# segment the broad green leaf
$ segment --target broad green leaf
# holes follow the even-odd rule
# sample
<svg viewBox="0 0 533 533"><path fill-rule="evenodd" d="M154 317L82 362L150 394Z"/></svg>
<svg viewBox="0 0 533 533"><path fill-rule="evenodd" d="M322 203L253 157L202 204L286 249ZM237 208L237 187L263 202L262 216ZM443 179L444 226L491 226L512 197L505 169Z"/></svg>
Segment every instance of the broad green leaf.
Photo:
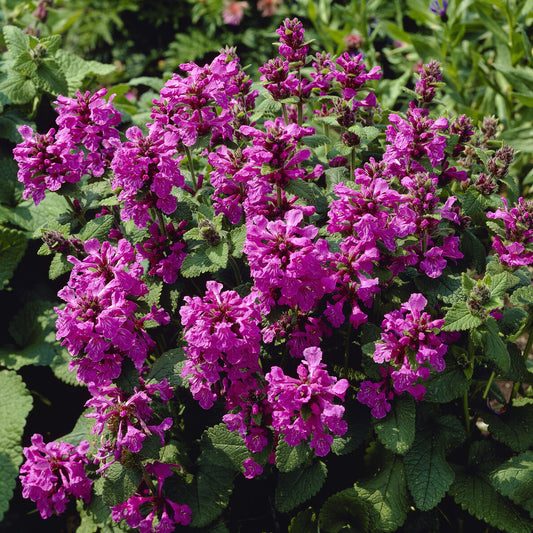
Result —
<svg viewBox="0 0 533 533"><path fill-rule="evenodd" d="M0 227L0 290L6 286L13 275L18 264L24 255L27 244L27 239L23 232L13 229Z"/></svg>
<svg viewBox="0 0 533 533"><path fill-rule="evenodd" d="M3 348L0 348L0 363L7 368L14 370L18 370L23 367L28 365L49 366L56 354L54 346L45 342L38 343L32 344L20 350L11 350Z"/></svg>
<svg viewBox="0 0 533 533"><path fill-rule="evenodd" d="M356 483L354 487L358 496L371 505L371 521L375 530L386 533L394 531L404 523L409 507L409 500L404 466L400 457L388 453L384 455L384 461L377 473L369 480Z"/></svg>
<svg viewBox="0 0 533 533"><path fill-rule="evenodd" d="M344 455L352 452L366 440L371 423L371 416L367 407L357 402L346 406L344 417L348 425L348 431L342 436L335 435L331 447L331 451L337 455Z"/></svg>
<svg viewBox="0 0 533 533"><path fill-rule="evenodd" d="M455 366L448 366L443 372L436 372L431 375L429 379L424 382L426 389L424 400L430 402L447 403L457 398L461 397L468 391L469 383L462 369Z"/></svg>
<svg viewBox="0 0 533 533"><path fill-rule="evenodd" d="M13 58L29 50L30 49L29 36L21 29L15 26L11 25L7 25L3 27L3 32L5 40L9 50Z"/></svg>
<svg viewBox="0 0 533 533"><path fill-rule="evenodd" d="M208 272L215 272L220 269L220 265L213 262L207 255L207 250L208 246L204 244L188 254L184 259L181 268L181 274L186 278L196 277ZM227 259L227 243L220 243L226 245L226 261Z"/></svg>
<svg viewBox="0 0 533 533"><path fill-rule="evenodd" d="M505 271L492 277L491 292L491 296L497 298L502 298L508 291L519 283L520 279L514 275L509 272Z"/></svg>
<svg viewBox="0 0 533 533"><path fill-rule="evenodd" d="M510 498L515 503L521 506L530 513L531 518L533 518L533 451L529 450L513 457L491 472L490 477L490 481L499 493Z"/></svg>
<svg viewBox="0 0 533 533"><path fill-rule="evenodd" d="M57 252L52 259L49 269L49 279L53 280L68 272L73 269L73 264L69 262L66 256Z"/></svg>
<svg viewBox="0 0 533 533"><path fill-rule="evenodd" d="M501 337L500 338L499 329L496 320L491 317L487 321L484 327L479 329L485 349L484 354L487 358L494 362L503 372L507 372L509 370L510 360L506 345Z"/></svg>
<svg viewBox="0 0 533 533"><path fill-rule="evenodd" d="M207 429L204 433L202 438L203 452L204 458L209 461L215 463L223 464L233 468L237 473L243 470L242 462L250 456L250 452L243 439L237 431L230 432L224 423L223 423Z"/></svg>
<svg viewBox="0 0 533 533"><path fill-rule="evenodd" d="M281 438L277 446L275 453L276 461L276 465L280 472L290 472L295 470L309 461L313 454L307 442L303 442L297 446L292 446L286 443L284 438Z"/></svg>
<svg viewBox="0 0 533 533"><path fill-rule="evenodd" d="M466 302L462 301L460 302L455 302L445 315L445 324L442 329L445 331L461 331L475 328L483 323L481 318L472 314L467 307Z"/></svg>
<svg viewBox="0 0 533 533"><path fill-rule="evenodd" d="M431 306L435 306L439 300L451 304L458 297L462 296L463 292L461 289L461 277L456 275L443 275L436 279L431 279L426 276L421 276L414 279L417 288L424 294ZM453 296L457 294L459 296Z"/></svg>
<svg viewBox="0 0 533 533"><path fill-rule="evenodd" d="M32 75L32 80L36 86L55 96L68 93L68 85L67 80L59 64L53 59L44 57L38 65L36 73Z"/></svg>
<svg viewBox="0 0 533 533"><path fill-rule="evenodd" d="M423 511L428 511L436 506L445 495L454 479L454 473L445 458L445 443L437 432L425 430L417 432L415 440L411 448L404 457L405 470L408 486L417 508Z"/></svg>
<svg viewBox="0 0 533 533"><path fill-rule="evenodd" d="M319 492L326 479L327 473L326 465L321 461L316 461L311 465L291 472L279 474L278 481L275 491L275 506L281 512L286 512L290 511Z"/></svg>
<svg viewBox="0 0 533 533"><path fill-rule="evenodd" d="M111 215L105 215L91 220L82 228L78 235L81 241L86 241L95 238L102 242L108 239L109 232L113 225L114 217Z"/></svg>
<svg viewBox="0 0 533 533"><path fill-rule="evenodd" d="M456 475L454 482L449 489L449 493L462 508L477 518L508 533L522 533L532 530L533 524L524 511L517 507L509 500L497 492L491 483L489 473L495 463L487 451L487 442L473 442L468 468L455 467Z"/></svg>
<svg viewBox="0 0 533 533"><path fill-rule="evenodd" d="M329 497L321 508L319 517L321 530L327 533L337 533L341 531L364 532L368 531L370 522L369 511L368 504L359 498L356 492L353 488L348 488Z"/></svg>
<svg viewBox="0 0 533 533"><path fill-rule="evenodd" d="M213 247L209 246L205 249L205 253L209 260L215 265L219 268L226 268L228 260L229 247L227 242L220 242L219 244Z"/></svg>
<svg viewBox="0 0 533 533"><path fill-rule="evenodd" d="M289 533L319 533L317 516L311 507L300 512L292 519L288 529Z"/></svg>
<svg viewBox="0 0 533 533"><path fill-rule="evenodd" d="M22 450L20 443L24 429L26 418L32 407L32 398L20 376L13 371L3 370L0 373L0 429L0 522L8 508L19 473L19 468L23 460Z"/></svg>
<svg viewBox="0 0 533 533"><path fill-rule="evenodd" d="M317 148L321 146L327 145L332 143L332 140L328 137L324 135L318 134L307 136L303 137L302 141L305 145L313 148Z"/></svg>
<svg viewBox="0 0 533 533"><path fill-rule="evenodd" d="M474 186L470 186L465 193L463 200L463 208L465 215L471 218L473 223L483 225L486 219L486 212L490 204L486 198Z"/></svg>
<svg viewBox="0 0 533 533"><path fill-rule="evenodd" d="M386 417L376 422L374 428L378 438L387 449L398 454L405 454L411 446L415 437L415 403L413 397L404 394L393 403L391 410Z"/></svg>
<svg viewBox="0 0 533 533"><path fill-rule="evenodd" d="M489 425L489 431L493 437L507 445L515 452L522 452L533 446L533 404L518 406L513 405L505 412L499 415L491 412L485 412L482 416L483 420Z"/></svg>
<svg viewBox="0 0 533 533"><path fill-rule="evenodd" d="M124 502L135 493L142 480L142 475L140 470L132 470L125 467L115 461L106 471L106 475L103 482L103 500L106 505L111 506L119 505Z"/></svg>
<svg viewBox="0 0 533 533"><path fill-rule="evenodd" d="M11 103L22 105L28 103L36 96L37 92L35 85L33 81L20 72L14 70L10 70L6 73L3 73L0 77L0 93L5 94Z"/></svg>
<svg viewBox="0 0 533 533"><path fill-rule="evenodd" d="M56 347L56 353L50 365L50 367L56 377L65 383L74 386L82 386L85 385L77 380L77 374L75 370L70 370L69 365L71 358L66 348L62 347L57 342Z"/></svg>
<svg viewBox="0 0 533 533"><path fill-rule="evenodd" d="M510 300L513 305L522 306L533 307L533 284L525 287L520 287L515 290L510 297Z"/></svg>
<svg viewBox="0 0 533 533"><path fill-rule="evenodd" d="M242 257L242 252L246 238L247 233L245 225L241 225L231 230L230 235L230 240L232 247L232 256L238 258Z"/></svg>
<svg viewBox="0 0 533 533"><path fill-rule="evenodd" d="M180 375L186 360L182 348L177 348L163 353L153 364L146 380L148 383L153 382L160 382L166 378L172 387L188 387L188 381Z"/></svg>

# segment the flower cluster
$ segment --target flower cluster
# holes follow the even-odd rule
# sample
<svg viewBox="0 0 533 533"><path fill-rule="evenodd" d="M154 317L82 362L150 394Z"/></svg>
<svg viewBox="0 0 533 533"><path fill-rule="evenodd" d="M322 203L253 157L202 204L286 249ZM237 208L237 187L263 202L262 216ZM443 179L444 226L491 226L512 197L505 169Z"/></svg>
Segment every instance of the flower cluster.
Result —
<svg viewBox="0 0 533 533"><path fill-rule="evenodd" d="M77 447L62 441L45 444L42 435L34 434L31 439L32 445L23 449L26 461L20 468L20 478L22 485L24 498L28 498L35 502L42 518L46 519L54 513L59 514L64 512L71 495L88 503L90 499L92 486L92 480L87 477L84 466L90 462L87 456L90 446L87 441L81 442Z"/></svg>
<svg viewBox="0 0 533 533"><path fill-rule="evenodd" d="M143 327L145 321L151 319L161 324L168 323L169 317L164 311L153 307L151 312L139 319L135 316L139 306L129 298L144 296L148 291L146 285L139 279L143 271L137 260L133 246L126 239L121 239L116 248L106 241L102 245L94 238L83 245L87 256L82 260L68 256L74 266L67 286L60 290L57 295L66 302L65 308L57 308L57 339L62 341L73 358L69 364L70 369L76 368L78 380L86 384L107 385L120 375L122 359L129 357L140 372L144 367L146 358L155 345Z"/></svg>
<svg viewBox="0 0 533 533"><path fill-rule="evenodd" d="M140 533L168 533L174 530L177 524L188 525L191 520L191 510L187 504L180 505L163 496L162 489L165 479L173 474L171 466L177 467L179 466L156 462L146 464L146 473L156 477L158 494L154 495L144 481L137 491L122 504L111 507L112 517L115 522L125 521L130 528L139 528ZM146 507L151 511L144 517Z"/></svg>
<svg viewBox="0 0 533 533"><path fill-rule="evenodd" d="M304 359L297 369L298 379L286 376L281 368L277 366L272 367L266 378L269 384L268 399L272 406L272 425L274 429L284 435L285 441L292 446L296 446L303 440L307 440L312 437L308 445L315 449L316 456L324 456L328 454L333 440L332 434L343 435L347 430L347 423L341 419L344 413L344 407L333 403L334 398L344 399L344 395L349 385L346 379L338 379L328 374L325 364L321 362L322 358L322 351L314 346L303 350Z"/></svg>
<svg viewBox="0 0 533 533"><path fill-rule="evenodd" d="M115 462L123 460L126 450L132 453L140 452L145 438L154 433L159 436L163 446L165 442L163 433L172 426L172 420L169 416L157 425L147 423L152 416L153 410L149 405L156 391L164 404L175 395L165 379L160 383L144 384L141 391L136 386L134 394L129 395L114 385L97 387L89 384L89 390L92 395L91 399L86 402L86 406L94 408L94 411L85 416L96 420L91 433L102 435L101 446L94 459L101 464L100 471L105 470ZM101 434L106 430L106 435Z"/></svg>
<svg viewBox="0 0 533 533"><path fill-rule="evenodd" d="M363 381L358 396L358 400L372 408L372 414L378 418L384 417L391 407L388 402L393 396L408 392L418 401L423 399L426 389L419 381L428 379L432 368L439 372L445 369L444 355L448 349L437 334L444 324L444 319L432 320L430 315L423 311L428 303L423 294L415 293L410 297L408 302L401 305L401 310L396 310L385 315L382 325L383 332L374 352L374 361L381 364L387 363L387 367L381 369L383 381L376 383Z"/></svg>

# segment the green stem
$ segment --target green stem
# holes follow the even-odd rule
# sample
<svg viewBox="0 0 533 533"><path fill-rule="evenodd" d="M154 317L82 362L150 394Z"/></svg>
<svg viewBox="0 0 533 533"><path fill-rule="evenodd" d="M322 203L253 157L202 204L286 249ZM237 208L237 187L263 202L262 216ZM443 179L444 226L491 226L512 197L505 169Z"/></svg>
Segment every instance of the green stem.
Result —
<svg viewBox="0 0 533 533"><path fill-rule="evenodd" d="M155 214L159 224L161 235L168 236L166 231L166 227L164 221L163 215L159 209L154 209Z"/></svg>
<svg viewBox="0 0 533 533"><path fill-rule="evenodd" d="M491 375L484 391L482 398L485 399L486 399L490 388L494 379L495 375L495 371L492 371Z"/></svg>
<svg viewBox="0 0 533 533"><path fill-rule="evenodd" d="M353 181L354 177L355 163L356 158L355 153L355 148L352 148L351 152L350 153L350 177Z"/></svg>
<svg viewBox="0 0 533 533"><path fill-rule="evenodd" d="M237 286L242 285L243 282L239 271L238 265L236 261L232 255L229 255L228 258L229 258L229 262L233 270L236 279L237 285Z"/></svg>
<svg viewBox="0 0 533 533"><path fill-rule="evenodd" d="M190 150L188 146L183 145L187 158L188 165L191 175L193 183L193 189L196 194L197 191L197 181L196 177L192 160L192 155Z"/></svg>
<svg viewBox="0 0 533 533"><path fill-rule="evenodd" d="M470 417L469 410L468 393L466 392L463 396L463 406L465 421L465 425L468 438L470 438L471 432Z"/></svg>
<svg viewBox="0 0 533 533"><path fill-rule="evenodd" d="M286 125L290 124L289 123L289 118L286 104L282 103L282 111L284 120Z"/></svg>
<svg viewBox="0 0 533 533"><path fill-rule="evenodd" d="M86 225L86 221L82 213L77 210L69 196L64 196L72 212L72 213L80 223L83 227L84 226Z"/></svg>

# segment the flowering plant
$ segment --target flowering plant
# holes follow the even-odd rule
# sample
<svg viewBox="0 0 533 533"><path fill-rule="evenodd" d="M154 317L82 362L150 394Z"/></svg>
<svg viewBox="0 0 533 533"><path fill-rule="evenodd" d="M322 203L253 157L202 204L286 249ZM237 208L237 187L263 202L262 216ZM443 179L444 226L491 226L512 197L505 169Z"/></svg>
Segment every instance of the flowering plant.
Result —
<svg viewBox="0 0 533 533"><path fill-rule="evenodd" d="M419 516L428 521L427 530L443 531L456 520L480 520L509 532L532 529L530 494L532 431L522 424L533 417L528 361L533 335L521 351L518 342L531 326L533 294L529 267L533 245L533 206L506 184L514 150L496 140L488 118L480 128L467 116L446 116L434 100L443 79L436 61L420 68L412 100L404 111L381 109L374 90L381 77L380 67L365 65L363 54L311 54L301 21L287 18L278 30L279 54L259 69L260 84L247 77L233 48L223 49L208 65L186 64L164 84L145 129L133 125L120 134L118 115L105 91L57 98L57 128L41 135L24 126L20 130L23 140L14 151L26 197L43 204L51 191L68 199L66 215L48 225L40 253L52 255L51 276L66 279L58 295L65 303L55 306L58 342L69 352L68 366L91 396L75 430L56 446L36 436L20 472L26 488L41 469L47 489L26 491L46 515L63 510L68 495L77 501L83 529L126 528L162 532L188 525L208 531L236 530L242 521L249 530L268 527L293 531L340 531L344 526L363 531L411 530ZM497 382L513 383L511 394L504 396ZM247 500L254 501L253 514L247 514ZM424 513L438 507L441 515Z"/></svg>

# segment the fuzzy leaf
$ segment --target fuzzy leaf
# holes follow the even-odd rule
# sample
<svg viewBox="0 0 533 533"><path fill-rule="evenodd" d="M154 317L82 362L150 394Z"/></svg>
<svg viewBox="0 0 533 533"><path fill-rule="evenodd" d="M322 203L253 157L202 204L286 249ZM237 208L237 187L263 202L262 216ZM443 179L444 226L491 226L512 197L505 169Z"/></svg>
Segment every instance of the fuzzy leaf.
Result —
<svg viewBox="0 0 533 533"><path fill-rule="evenodd" d="M486 357L494 362L503 372L507 372L509 370L510 360L506 345L501 337L500 338L499 329L496 320L492 317L487 320L484 328L477 330L481 333L482 339L485 349L484 353Z"/></svg>
<svg viewBox="0 0 533 533"><path fill-rule="evenodd" d="M515 290L510 297L510 300L513 305L520 306L525 306L529 307L533 306L533 285L528 285L530 286L520 287Z"/></svg>
<svg viewBox="0 0 533 533"><path fill-rule="evenodd" d="M398 454L405 454L409 449L414 441L415 433L415 404L414 399L410 396L405 395L398 398L393 404L391 410L386 417L375 423L374 428L379 439L388 450Z"/></svg>
<svg viewBox="0 0 533 533"><path fill-rule="evenodd" d="M22 232L12 229L0 227L0 290L7 285L26 250L27 242L26 236Z"/></svg>
<svg viewBox="0 0 533 533"><path fill-rule="evenodd" d="M275 492L275 506L281 512L288 512L318 493L325 481L327 474L327 469L325 464L321 461L317 461L311 465L288 473L280 473Z"/></svg>
<svg viewBox="0 0 533 533"><path fill-rule="evenodd" d="M460 302L455 302L445 315L445 324L442 329L445 331L461 331L475 328L483 323L481 318L472 314L467 307L466 302L462 301Z"/></svg>
<svg viewBox="0 0 533 533"><path fill-rule="evenodd" d="M502 298L509 290L515 286L520 282L520 278L514 275L509 272L505 271L492 277L492 281L490 289L491 291L491 296L497 298Z"/></svg>
<svg viewBox="0 0 533 533"><path fill-rule="evenodd" d="M53 95L66 94L68 91L68 87L67 80L59 64L53 59L44 57L38 65L35 75L32 75L32 80L36 85L36 86Z"/></svg>
<svg viewBox="0 0 533 533"><path fill-rule="evenodd" d="M230 240L232 247L232 256L238 258L242 257L242 252L246 238L246 225L241 225L231 230L230 235Z"/></svg>
<svg viewBox="0 0 533 533"><path fill-rule="evenodd" d="M11 25L7 25L3 27L3 32L5 40L9 50L13 58L29 50L30 49L29 36L21 29L15 26Z"/></svg>
<svg viewBox="0 0 533 533"><path fill-rule="evenodd" d="M290 472L295 470L307 462L311 456L311 451L306 441L296 446L292 446L286 443L284 438L279 441L275 454L276 460L276 465L281 472Z"/></svg>
<svg viewBox="0 0 533 533"><path fill-rule="evenodd" d="M177 348L163 353L155 362L152 366L149 374L146 380L148 383L155 382L160 382L166 378L172 387L187 387L187 380L181 377L181 372L185 358L182 348Z"/></svg>
<svg viewBox="0 0 533 533"><path fill-rule="evenodd" d="M429 379L423 383L427 390L423 400L430 402L447 403L457 398L462 397L469 387L469 383L465 375L463 370L457 367L452 367L448 366L443 372L437 372L431 375Z"/></svg>
<svg viewBox="0 0 533 533"><path fill-rule="evenodd" d="M226 268L228 260L229 247L227 242L220 242L219 244L213 247L209 246L205 249L205 253L208 259L218 268Z"/></svg>
<svg viewBox="0 0 533 533"><path fill-rule="evenodd" d="M32 407L32 398L20 376L13 371L3 370L0 373L0 418L1 422L0 429L0 523L9 505L23 459L22 449L20 443L24 429L26 418Z"/></svg>
<svg viewBox="0 0 533 533"><path fill-rule="evenodd" d="M210 462L223 464L233 468L237 472L241 472L243 461L249 457L250 453L243 439L237 431L231 432L227 429L226 425L222 423L207 429L202 437L204 449L204 453ZM213 450L217 452L214 455Z"/></svg>
<svg viewBox="0 0 533 533"><path fill-rule="evenodd" d="M58 253L54 255L50 264L49 271L49 276L51 280L56 279L62 275L72 270L73 265L68 260L66 256Z"/></svg>
<svg viewBox="0 0 533 533"><path fill-rule="evenodd" d="M207 245L202 245L185 257L181 267L181 274L186 278L190 278L199 276L204 273L211 272L215 272L220 269L220 266L212 261L207 255ZM226 261L227 259L227 243L220 243L226 245Z"/></svg>
<svg viewBox="0 0 533 533"><path fill-rule="evenodd" d="M443 498L454 479L454 472L446 461L444 443L439 434L432 431L419 431L411 448L404 457L405 470L408 486L417 508L422 511L427 511L434 508Z"/></svg>
<svg viewBox="0 0 533 533"><path fill-rule="evenodd" d="M475 224L483 224L486 219L486 213L487 209L490 205L489 201L472 185L466 190L463 200L463 209L466 216L470 217Z"/></svg>
<svg viewBox="0 0 533 533"><path fill-rule="evenodd" d="M414 279L415 283L418 289L423 292L430 305L435 306L439 300L443 301L446 303L453 303L454 299L454 294L458 293L462 294L461 287L461 277L453 275L443 275L436 279L431 279L426 276L421 276Z"/></svg>
<svg viewBox="0 0 533 533"><path fill-rule="evenodd" d="M371 520L375 530L386 533L394 531L404 523L409 506L408 494L404 466L400 458L391 454L385 454L384 463L380 469L370 480L357 483L353 486L358 496L371 505Z"/></svg>
<svg viewBox="0 0 533 533"><path fill-rule="evenodd" d="M530 450L513 457L496 469L491 472L490 476L490 480L494 488L501 494L508 497L515 503L528 510L533 519L533 451Z"/></svg>
<svg viewBox="0 0 533 533"><path fill-rule="evenodd" d="M133 470L126 468L116 461L107 469L103 484L103 499L105 504L109 506L113 506L121 504L134 494L142 480L142 473L138 470Z"/></svg>
<svg viewBox="0 0 533 533"><path fill-rule="evenodd" d="M462 508L477 518L484 521L493 526L510 533L522 533L532 530L533 524L528 518L525 512L513 505L511 501L498 493L492 485L489 475L489 470L492 464L491 457L485 451L486 446L482 446L486 442L474 442L471 451L471 456L467 470L456 467L456 477L448 492Z"/></svg>
<svg viewBox="0 0 533 533"><path fill-rule="evenodd" d="M292 519L288 529L289 533L319 533L317 516L311 507L300 512Z"/></svg>
<svg viewBox="0 0 533 533"><path fill-rule="evenodd" d="M512 406L505 412L499 415L491 412L484 413L482 417L489 427L489 431L494 437L508 446L515 452L522 452L533 446L533 404L519 406Z"/></svg>
<svg viewBox="0 0 533 533"><path fill-rule="evenodd" d="M337 533L341 531L346 531L359 532L368 531L370 522L368 504L359 498L356 492L353 488L348 488L329 497L322 507L319 515L321 529L328 533Z"/></svg>
<svg viewBox="0 0 533 533"><path fill-rule="evenodd" d="M97 239L101 242L108 239L109 232L113 225L114 217L111 215L105 215L91 220L84 226L78 235L79 238L84 242L93 238Z"/></svg>
<svg viewBox="0 0 533 533"><path fill-rule="evenodd" d="M35 96L37 91L35 85L32 80L27 77L23 74L14 70L11 70L6 73L3 73L0 79L0 92L6 95L13 104L23 105L31 101Z"/></svg>

